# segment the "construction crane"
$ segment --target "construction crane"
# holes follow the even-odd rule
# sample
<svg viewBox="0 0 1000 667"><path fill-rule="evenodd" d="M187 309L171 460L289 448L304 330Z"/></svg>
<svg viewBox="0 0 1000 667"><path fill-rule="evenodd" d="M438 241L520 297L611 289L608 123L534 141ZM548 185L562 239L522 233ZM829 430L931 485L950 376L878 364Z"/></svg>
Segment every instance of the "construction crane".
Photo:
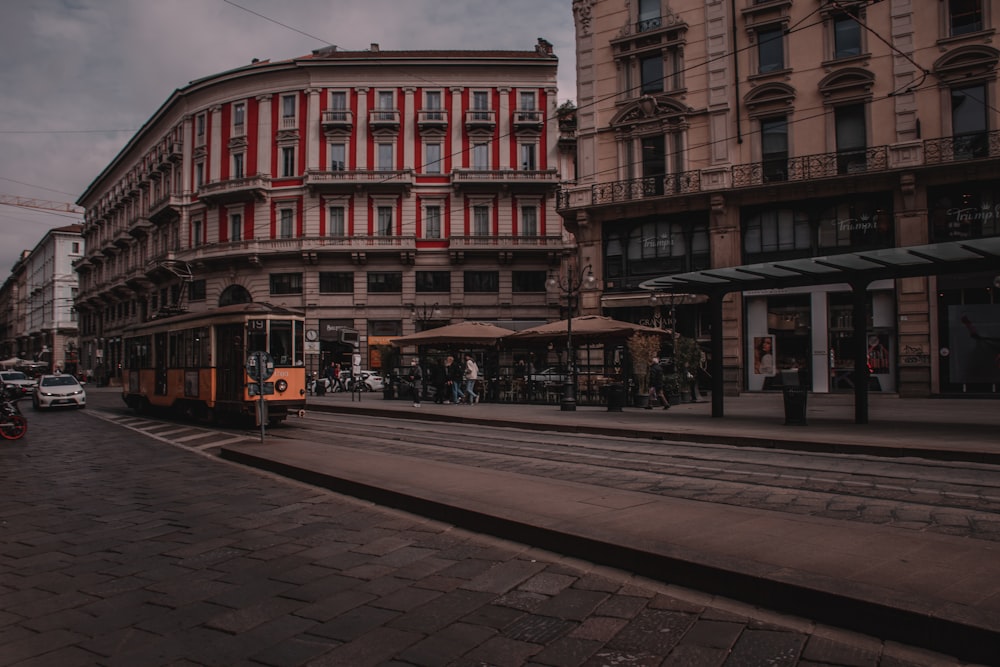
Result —
<svg viewBox="0 0 1000 667"><path fill-rule="evenodd" d="M19 207L62 212L74 214L83 216L84 211L74 204L63 202L58 202L32 198L25 198L17 196L0 194L0 204Z"/></svg>

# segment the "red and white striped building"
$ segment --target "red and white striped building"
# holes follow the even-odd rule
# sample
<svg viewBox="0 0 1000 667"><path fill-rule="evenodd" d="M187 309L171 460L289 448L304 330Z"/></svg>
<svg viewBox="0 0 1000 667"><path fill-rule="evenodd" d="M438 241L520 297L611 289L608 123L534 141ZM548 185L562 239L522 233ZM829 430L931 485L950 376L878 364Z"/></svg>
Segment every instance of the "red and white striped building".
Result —
<svg viewBox="0 0 1000 667"><path fill-rule="evenodd" d="M338 343L343 331L358 331L362 354L391 337L451 321L482 320L515 326L558 318L560 295L545 284L572 245L555 210L556 187L573 156L560 148L556 90L557 59L543 39L531 51L381 51L375 43L368 51L348 52L331 47L283 63L262 61L195 81L173 94L78 199L85 209L86 255L78 261L82 364L116 368L122 328L178 308L194 312L248 300L269 302L306 311L310 369L319 368L350 351Z"/></svg>

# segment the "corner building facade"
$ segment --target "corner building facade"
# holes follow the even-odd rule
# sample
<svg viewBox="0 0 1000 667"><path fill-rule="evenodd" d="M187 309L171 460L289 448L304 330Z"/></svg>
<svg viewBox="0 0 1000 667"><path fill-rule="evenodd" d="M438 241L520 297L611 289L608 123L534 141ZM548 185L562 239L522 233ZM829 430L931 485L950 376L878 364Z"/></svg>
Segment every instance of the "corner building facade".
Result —
<svg viewBox="0 0 1000 667"><path fill-rule="evenodd" d="M455 321L484 320L519 328L558 317L558 295L547 295L546 278L569 246L554 204L560 169L559 129L555 120L557 59L548 43L541 39L534 51L380 51L345 52L332 47L286 62L261 62L198 80L175 92L80 197L88 253L74 264L80 278L78 306L85 364L103 360L112 376L120 361L120 331L130 324L181 310L195 312L233 303L260 301L305 311L307 347L307 370L321 369L333 361L349 362L357 340L365 367L379 367L375 346L401 335Z"/></svg>
<svg viewBox="0 0 1000 667"><path fill-rule="evenodd" d="M558 207L585 260L601 267L602 291L589 295L588 310L644 323L669 323L706 344L710 338L708 310L696 295L650 295L637 285L663 275L814 256L1000 236L1000 106L997 99L997 33L1000 5L994 0L887 1L753 0L574 0L578 77L578 179L560 190ZM1000 340L1000 281L992 274L895 279L872 283L868 292L869 389L909 396L948 395L1000 396L1000 351L978 350L986 338ZM846 285L729 294L724 300L723 361L727 393L776 389L791 375L815 392L852 391L850 288Z"/></svg>

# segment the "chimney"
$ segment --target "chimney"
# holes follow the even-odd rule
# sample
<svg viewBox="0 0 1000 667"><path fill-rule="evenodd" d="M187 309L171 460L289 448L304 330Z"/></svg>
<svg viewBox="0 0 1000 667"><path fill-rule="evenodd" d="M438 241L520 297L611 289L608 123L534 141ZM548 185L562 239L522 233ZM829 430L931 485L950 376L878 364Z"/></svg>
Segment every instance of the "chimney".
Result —
<svg viewBox="0 0 1000 667"><path fill-rule="evenodd" d="M370 46L370 52L374 53L378 53L380 49L378 43L371 43Z"/></svg>
<svg viewBox="0 0 1000 667"><path fill-rule="evenodd" d="M540 55L549 56L553 56L553 45L549 42L543 38L537 38L536 52Z"/></svg>

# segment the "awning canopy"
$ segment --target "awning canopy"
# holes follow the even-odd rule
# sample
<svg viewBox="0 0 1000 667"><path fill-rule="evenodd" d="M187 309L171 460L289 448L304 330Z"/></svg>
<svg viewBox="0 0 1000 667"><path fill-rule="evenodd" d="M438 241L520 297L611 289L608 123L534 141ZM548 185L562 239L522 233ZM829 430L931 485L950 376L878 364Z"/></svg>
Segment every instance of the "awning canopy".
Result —
<svg viewBox="0 0 1000 667"><path fill-rule="evenodd" d="M640 287L647 290L694 292L711 295L737 291L786 288L839 283L866 284L879 280L954 273L971 273L990 270L1000 270L1000 236L908 247L890 248L721 268L664 276L643 282Z"/></svg>
<svg viewBox="0 0 1000 667"><path fill-rule="evenodd" d="M652 292L704 294L709 297L712 332L712 413L714 417L723 417L723 368L722 364L723 296L728 293L756 290L770 290L821 285L846 284L852 291L852 319L857 324L853 333L854 369L867 369L866 303L865 298L867 286L876 281L935 275L1000 272L1000 236L904 247L889 248L814 257L792 259L670 275L645 281L639 287ZM868 382L855 380L855 423L868 423Z"/></svg>

